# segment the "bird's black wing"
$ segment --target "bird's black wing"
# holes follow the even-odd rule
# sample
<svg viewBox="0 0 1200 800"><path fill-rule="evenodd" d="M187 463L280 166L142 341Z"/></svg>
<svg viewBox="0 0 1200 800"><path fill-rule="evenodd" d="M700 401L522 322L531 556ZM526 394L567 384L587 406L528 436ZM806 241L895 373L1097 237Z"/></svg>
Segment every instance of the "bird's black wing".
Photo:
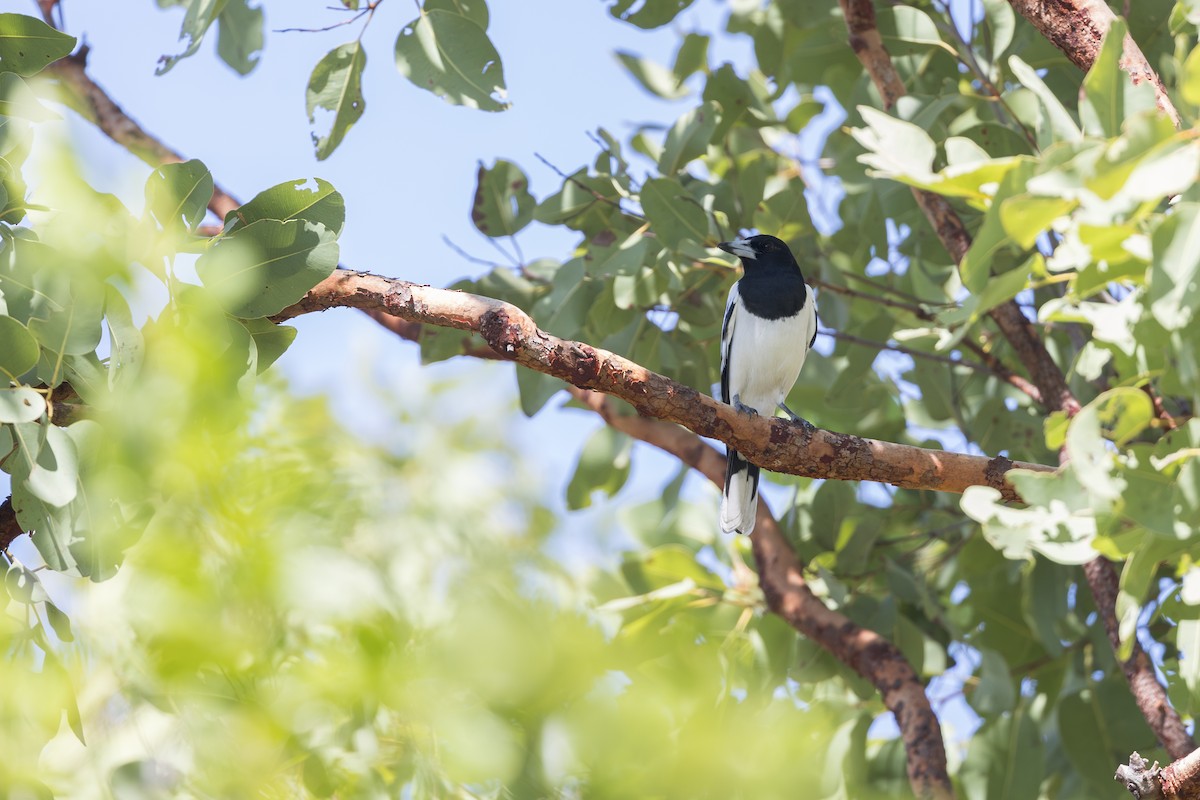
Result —
<svg viewBox="0 0 1200 800"><path fill-rule="evenodd" d="M721 367L721 401L727 404L732 403L732 397L730 383L730 364L732 339L736 322L736 310L740 302L736 282L731 289L728 297L726 310L723 318L720 343Z"/></svg>

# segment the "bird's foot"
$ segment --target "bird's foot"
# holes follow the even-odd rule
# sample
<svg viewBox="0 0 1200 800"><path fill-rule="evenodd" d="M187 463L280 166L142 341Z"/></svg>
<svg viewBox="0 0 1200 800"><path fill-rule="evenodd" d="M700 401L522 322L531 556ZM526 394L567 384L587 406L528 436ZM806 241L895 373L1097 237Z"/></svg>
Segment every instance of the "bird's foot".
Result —
<svg viewBox="0 0 1200 800"><path fill-rule="evenodd" d="M740 400L739 395L734 394L731 405L740 413L750 416L757 415L758 413L757 409L744 404Z"/></svg>
<svg viewBox="0 0 1200 800"><path fill-rule="evenodd" d="M798 424L808 432L815 431L815 426L811 423L798 415L789 408L782 402L778 404L778 408L788 416L792 422Z"/></svg>

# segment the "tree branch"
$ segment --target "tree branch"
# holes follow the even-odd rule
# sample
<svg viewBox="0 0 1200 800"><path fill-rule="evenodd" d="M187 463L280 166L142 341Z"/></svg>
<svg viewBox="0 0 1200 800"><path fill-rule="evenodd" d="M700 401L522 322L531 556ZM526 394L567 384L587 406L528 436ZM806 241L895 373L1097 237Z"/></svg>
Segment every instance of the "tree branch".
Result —
<svg viewBox="0 0 1200 800"><path fill-rule="evenodd" d="M1010 5L1081 70L1088 71L1094 62L1104 38L1116 16L1105 0L1009 0ZM1126 33L1123 45L1123 55L1119 62L1120 68L1128 73L1132 84L1150 83L1155 93L1157 105L1172 121L1176 128L1181 127L1181 117L1173 104L1162 81L1130 34Z"/></svg>
<svg viewBox="0 0 1200 800"><path fill-rule="evenodd" d="M875 632L864 628L824 604L807 586L799 562L766 504L760 499L755 527L751 541L759 572L759 581L769 608L802 634L815 641L878 688L885 706L895 714L907 752L907 771L911 787L918 797L953 798L939 721L928 700L921 680L896 646ZM610 399L602 393L571 386L568 391L615 429L675 456L719 487L724 483L726 459L693 433L647 416L619 415Z"/></svg>
<svg viewBox="0 0 1200 800"><path fill-rule="evenodd" d="M913 447L817 429L810 431L790 421L757 415L744 415L702 393L649 370L618 355L580 342L560 339L539 329L527 314L511 304L467 293L430 287L360 272L339 270L274 319L278 321L333 307L351 307L382 311L407 321L478 332L499 356L584 389L596 389L629 402L642 415L678 423L702 436L715 438L731 446L764 469L808 477L844 480L870 480L907 488L960 492L973 485L993 486L1008 500L1020 499L1003 476L1014 467L1042 471L1050 470L1048 466Z"/></svg>
<svg viewBox="0 0 1200 800"><path fill-rule="evenodd" d="M1065 376L1014 300L1010 301L988 312L1024 365L1042 397L1044 407L1052 411L1062 410L1072 417L1081 406L1067 385ZM1131 658L1122 664L1133 695L1143 715L1161 743L1177 759L1195 747L1177 712L1169 703L1164 687L1159 683L1148 658L1135 638ZM876 29L873 0L839 0L846 21L851 45L889 109L906 92ZM913 188L914 197L955 263L960 264L972 241L961 220L944 197ZM1113 574L1112 565L1098 556L1085 570L1098 612L1108 630L1116 630L1115 591L1108 591L1108 575ZM1095 24L1104 16L1098 6L1104 6L1103 0L1009 0L1019 12L1023 5L1049 19L1060 6L1076 9L1095 7L1088 19ZM1087 67L1093 62L1101 39L1112 19L1112 11L1107 11L1109 18L1100 28L1091 29L1095 44L1086 60ZM1124 65L1128 59L1131 40L1127 38ZM1110 636L1115 651L1120 642ZM1173 747L1188 749L1177 752Z"/></svg>
<svg viewBox="0 0 1200 800"><path fill-rule="evenodd" d="M148 133L111 99L109 95L86 74L86 60L89 49L85 44L74 54L53 63L43 73L55 77L60 90L58 99L93 124L111 139L151 166L158 167L164 164L183 162L186 158ZM214 185L214 193L207 207L220 219L241 204L218 185Z"/></svg>

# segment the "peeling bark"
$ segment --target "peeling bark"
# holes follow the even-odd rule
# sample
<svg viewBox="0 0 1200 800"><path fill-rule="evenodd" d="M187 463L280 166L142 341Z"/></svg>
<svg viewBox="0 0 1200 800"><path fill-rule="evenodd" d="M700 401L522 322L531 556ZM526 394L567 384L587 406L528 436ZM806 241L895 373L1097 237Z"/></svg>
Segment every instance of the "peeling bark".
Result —
<svg viewBox="0 0 1200 800"><path fill-rule="evenodd" d="M1105 35L1116 18L1115 14L1104 0L1009 0L1010 5L1082 71L1089 71L1095 60ZM1176 128L1181 128L1181 118L1173 104L1162 81L1132 37L1127 32L1123 44L1123 53L1119 63L1120 68L1128 74L1132 84L1149 83L1155 92L1156 104L1172 121Z"/></svg>
<svg viewBox="0 0 1200 800"><path fill-rule="evenodd" d="M617 354L580 342L564 340L540 330L528 315L508 303L462 292L429 287L360 272L339 270L275 319L280 320L339 306L382 312L406 321L479 332L496 356L557 378L583 389L595 389L629 402L641 415L677 423L702 436L717 439L735 448L758 466L777 472L816 478L875 481L905 488L960 492L973 485L991 486L1012 502L1020 499L1005 477L1010 468L1050 471L1049 466L919 448L817 429L810 431L790 421L756 415L745 415L699 391L651 371Z"/></svg>

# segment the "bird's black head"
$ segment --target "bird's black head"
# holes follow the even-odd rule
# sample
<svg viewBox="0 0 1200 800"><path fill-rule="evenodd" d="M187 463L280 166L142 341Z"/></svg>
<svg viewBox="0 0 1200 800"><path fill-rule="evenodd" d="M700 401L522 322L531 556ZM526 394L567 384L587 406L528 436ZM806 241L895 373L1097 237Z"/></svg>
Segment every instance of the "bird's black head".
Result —
<svg viewBox="0 0 1200 800"><path fill-rule="evenodd" d="M761 268L793 270L799 274L800 268L787 245L779 239L771 235L760 234L743 239L741 238L718 244L719 248L739 257L747 272L756 271Z"/></svg>

